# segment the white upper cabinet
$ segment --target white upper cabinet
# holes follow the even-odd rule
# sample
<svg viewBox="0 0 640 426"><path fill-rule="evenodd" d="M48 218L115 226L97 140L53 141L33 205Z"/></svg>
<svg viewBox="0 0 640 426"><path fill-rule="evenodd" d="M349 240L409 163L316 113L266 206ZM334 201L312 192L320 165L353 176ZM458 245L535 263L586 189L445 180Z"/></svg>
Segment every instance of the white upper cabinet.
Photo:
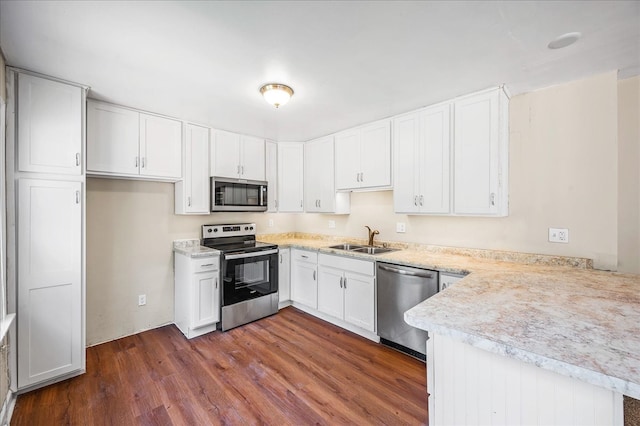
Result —
<svg viewBox="0 0 640 426"><path fill-rule="evenodd" d="M140 175L161 178L167 177L172 178L182 178L182 163L181 159L182 151L182 122L157 116L140 113L140 155L141 159L140 168Z"/></svg>
<svg viewBox="0 0 640 426"><path fill-rule="evenodd" d="M277 171L278 163L277 159L278 155L277 143L272 141L267 141L265 149L266 153L265 158L265 172L267 184L267 212L277 212L278 206L278 169Z"/></svg>
<svg viewBox="0 0 640 426"><path fill-rule="evenodd" d="M450 166L450 104L444 104L401 116L394 119L394 208L397 213L423 213L446 214L450 212Z"/></svg>
<svg viewBox="0 0 640 426"><path fill-rule="evenodd" d="M72 175L82 175L83 139L83 88L30 75L19 73L18 81L18 170L22 172L33 172Z"/></svg>
<svg viewBox="0 0 640 426"><path fill-rule="evenodd" d="M210 210L209 197L209 129L204 127L191 124L185 124L184 152L183 155L184 179L175 183L175 214L209 214Z"/></svg>
<svg viewBox="0 0 640 426"><path fill-rule="evenodd" d="M95 101L89 99L87 107L87 169L89 174L130 178L141 178L153 180L179 180L182 176L182 123L176 120L138 112L130 109Z"/></svg>
<svg viewBox="0 0 640 426"><path fill-rule="evenodd" d="M454 182L454 195L453 210L456 215L483 215L506 216L508 212L508 198L507 188L508 166L508 99L501 88L459 99L454 104Z"/></svg>
<svg viewBox="0 0 640 426"><path fill-rule="evenodd" d="M317 212L347 214L350 210L350 193L336 193L334 183L334 141L332 136L304 143L304 148L304 183L305 211L310 212Z"/></svg>
<svg viewBox="0 0 640 426"><path fill-rule="evenodd" d="M335 162L336 190L354 190L363 189L367 190L378 189L389 189L391 185L391 143L390 120L383 120L339 133L335 137Z"/></svg>
<svg viewBox="0 0 640 426"><path fill-rule="evenodd" d="M278 192L279 196L278 203L278 210L281 212L303 212L303 180L304 148L302 143L292 142L278 143Z"/></svg>
<svg viewBox="0 0 640 426"><path fill-rule="evenodd" d="M394 209L396 213L474 216L506 216L508 212L508 100L501 87L457 99L394 118Z"/></svg>
<svg viewBox="0 0 640 426"><path fill-rule="evenodd" d="M265 140L263 139L252 137L219 130L213 130L213 136L210 165L211 163L211 176L246 179L247 180L265 181Z"/></svg>

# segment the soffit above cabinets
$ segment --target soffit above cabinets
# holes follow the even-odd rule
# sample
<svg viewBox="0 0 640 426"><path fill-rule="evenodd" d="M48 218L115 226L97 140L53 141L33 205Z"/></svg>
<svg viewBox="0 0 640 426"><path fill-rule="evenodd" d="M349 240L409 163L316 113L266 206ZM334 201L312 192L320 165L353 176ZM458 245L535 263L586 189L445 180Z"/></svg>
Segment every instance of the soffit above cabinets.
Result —
<svg viewBox="0 0 640 426"><path fill-rule="evenodd" d="M0 44L10 65L90 85L94 98L189 120L213 127L283 141L307 140L503 83L515 94L618 69L622 78L640 73L640 2L633 1L373 2L202 2L198 1L82 2L4 2L0 2ZM291 85L296 92L290 103L277 110L265 103L258 90L264 83L276 81ZM563 49L548 50L549 42L560 35L572 31L582 32L581 40Z"/></svg>

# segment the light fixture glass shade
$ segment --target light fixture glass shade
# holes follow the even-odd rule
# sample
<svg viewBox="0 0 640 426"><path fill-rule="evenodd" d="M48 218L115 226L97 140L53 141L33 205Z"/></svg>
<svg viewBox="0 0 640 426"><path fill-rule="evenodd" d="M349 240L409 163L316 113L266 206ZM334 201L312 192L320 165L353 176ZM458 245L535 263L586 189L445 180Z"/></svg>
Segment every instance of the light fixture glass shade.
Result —
<svg viewBox="0 0 640 426"><path fill-rule="evenodd" d="M292 89L288 86L283 84L271 83L272 84L267 84L261 87L260 91L267 102L273 105L277 108L282 105L286 104L294 93Z"/></svg>

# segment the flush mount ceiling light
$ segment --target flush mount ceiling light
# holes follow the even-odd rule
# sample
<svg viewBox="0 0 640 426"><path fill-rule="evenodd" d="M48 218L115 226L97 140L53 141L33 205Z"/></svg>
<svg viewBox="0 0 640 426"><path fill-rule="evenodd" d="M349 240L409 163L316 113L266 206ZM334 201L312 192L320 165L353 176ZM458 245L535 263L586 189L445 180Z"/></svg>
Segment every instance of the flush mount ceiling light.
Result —
<svg viewBox="0 0 640 426"><path fill-rule="evenodd" d="M548 49L558 49L566 47L576 42L580 38L582 34L579 32L571 32L559 36L553 40L548 44Z"/></svg>
<svg viewBox="0 0 640 426"><path fill-rule="evenodd" d="M286 104L294 93L293 89L287 85L276 83L269 83L261 87L260 91L267 102L273 105L277 108L282 105Z"/></svg>

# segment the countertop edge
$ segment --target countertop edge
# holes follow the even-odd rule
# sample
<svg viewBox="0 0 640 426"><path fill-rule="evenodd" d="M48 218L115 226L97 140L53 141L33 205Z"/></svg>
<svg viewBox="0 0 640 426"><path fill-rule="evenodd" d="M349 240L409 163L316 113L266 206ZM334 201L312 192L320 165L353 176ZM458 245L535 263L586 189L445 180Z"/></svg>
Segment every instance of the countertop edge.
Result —
<svg viewBox="0 0 640 426"><path fill-rule="evenodd" d="M404 317L406 323L419 329L441 335L483 350L509 358L514 359L566 376L580 380L587 383L614 391L636 399L640 399L640 385L632 382L561 361L496 341L430 322L421 316L414 316L414 308L405 312Z"/></svg>

